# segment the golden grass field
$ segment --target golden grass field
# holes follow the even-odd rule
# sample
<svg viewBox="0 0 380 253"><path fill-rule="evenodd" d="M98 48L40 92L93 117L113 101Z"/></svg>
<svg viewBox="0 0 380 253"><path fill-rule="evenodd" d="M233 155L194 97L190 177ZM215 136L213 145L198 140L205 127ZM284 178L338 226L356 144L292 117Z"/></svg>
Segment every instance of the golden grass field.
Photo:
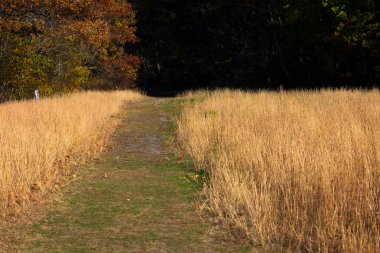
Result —
<svg viewBox="0 0 380 253"><path fill-rule="evenodd" d="M380 248L380 94L379 90L365 91L328 90L311 92L302 91L277 93L273 92L259 92L255 93L223 90L211 93L204 92L190 95L197 98L199 102L185 108L178 122L178 137L182 146L194 159L198 168L206 169L208 175L204 190L206 205L220 220L240 229L257 247L283 247L279 252L286 249L291 252L377 252Z"/></svg>
<svg viewBox="0 0 380 253"><path fill-rule="evenodd" d="M140 94L134 92L120 91L118 92L88 92L59 97L45 99L38 101L25 101L0 104L0 214L5 215L7 209L12 209L17 205L27 202L38 193L44 192L54 186L62 175L68 172L67 168L71 164L80 162L87 158L95 155L102 150L108 137L114 131L116 119L110 118L119 113L123 104L127 101L137 100L141 98Z"/></svg>

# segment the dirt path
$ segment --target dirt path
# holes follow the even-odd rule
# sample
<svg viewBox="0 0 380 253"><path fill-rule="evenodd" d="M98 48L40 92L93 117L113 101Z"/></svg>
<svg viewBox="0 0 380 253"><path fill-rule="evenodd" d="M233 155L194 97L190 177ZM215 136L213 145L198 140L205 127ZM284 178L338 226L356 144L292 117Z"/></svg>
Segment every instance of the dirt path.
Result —
<svg viewBox="0 0 380 253"><path fill-rule="evenodd" d="M22 224L8 229L13 232L10 247L4 252L157 252L240 252L239 248L226 243L216 230L204 225L195 211L194 197L196 192L194 184L188 182L188 173L183 165L179 165L170 157L168 145L163 139L168 128L168 119L162 107L168 100L150 98L140 102L126 105L126 112L112 141L110 150L98 160L87 165L79 171L78 179L63 189L60 197L48 204L41 218L28 224Z"/></svg>

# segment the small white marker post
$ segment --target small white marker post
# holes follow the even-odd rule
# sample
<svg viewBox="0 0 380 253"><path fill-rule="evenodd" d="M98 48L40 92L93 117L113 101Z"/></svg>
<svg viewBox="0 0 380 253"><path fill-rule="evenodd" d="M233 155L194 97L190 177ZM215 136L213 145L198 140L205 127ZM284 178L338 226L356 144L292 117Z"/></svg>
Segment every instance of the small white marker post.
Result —
<svg viewBox="0 0 380 253"><path fill-rule="evenodd" d="M35 92L35 99L38 100L40 99L39 92L38 90L35 90L34 94Z"/></svg>

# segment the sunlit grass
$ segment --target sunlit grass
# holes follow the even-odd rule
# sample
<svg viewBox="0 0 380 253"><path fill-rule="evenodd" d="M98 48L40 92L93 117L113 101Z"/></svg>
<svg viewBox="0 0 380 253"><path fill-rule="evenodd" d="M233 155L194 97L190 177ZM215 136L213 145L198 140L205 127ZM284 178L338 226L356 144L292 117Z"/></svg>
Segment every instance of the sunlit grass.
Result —
<svg viewBox="0 0 380 253"><path fill-rule="evenodd" d="M187 106L178 122L178 137L182 146L194 159L198 167L206 169L209 175L204 191L207 207L223 221L239 228L258 246L280 245L293 251L322 252L376 252L380 247L380 94L379 90L369 91L326 91L314 92L262 92L254 93L234 91L220 91L212 93L198 93L191 96L202 97L201 102Z"/></svg>
<svg viewBox="0 0 380 253"><path fill-rule="evenodd" d="M60 97L45 99L38 101L30 101L12 102L0 105L0 209L3 216L8 209L14 209L17 205L27 202L38 193L44 192L56 184L60 177L67 172L67 168L70 163L76 163L94 155L103 150L107 139L114 130L116 125L116 119L111 117L119 113L123 104L127 101L139 100L141 95L134 92L121 91L119 92L89 92Z"/></svg>

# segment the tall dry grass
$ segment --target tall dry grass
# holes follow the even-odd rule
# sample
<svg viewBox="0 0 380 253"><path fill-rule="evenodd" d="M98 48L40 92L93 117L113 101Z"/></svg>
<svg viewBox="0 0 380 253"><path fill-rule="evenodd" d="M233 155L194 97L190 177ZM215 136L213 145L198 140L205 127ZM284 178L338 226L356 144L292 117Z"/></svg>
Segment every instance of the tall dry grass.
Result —
<svg viewBox="0 0 380 253"><path fill-rule="evenodd" d="M379 252L380 248L380 92L376 90L368 92L360 91L334 91L326 90L319 92L293 92L279 93L265 92L253 93L233 91L220 91L209 94L200 94L204 101L185 108L178 122L178 134L180 142L187 152L192 155L198 166L206 169L210 174L204 191L207 198L207 206L223 221L238 227L258 246L280 245L292 252Z"/></svg>
<svg viewBox="0 0 380 253"><path fill-rule="evenodd" d="M12 102L0 105L0 211L3 215L9 206L13 207L18 203L28 201L34 192L42 192L54 185L61 175L65 173L64 168L70 162L77 162L97 153L103 149L106 140L115 128L115 119L110 118L119 113L123 104L127 101L137 100L142 97L139 93L122 91L123 92L89 92L35 101Z"/></svg>

